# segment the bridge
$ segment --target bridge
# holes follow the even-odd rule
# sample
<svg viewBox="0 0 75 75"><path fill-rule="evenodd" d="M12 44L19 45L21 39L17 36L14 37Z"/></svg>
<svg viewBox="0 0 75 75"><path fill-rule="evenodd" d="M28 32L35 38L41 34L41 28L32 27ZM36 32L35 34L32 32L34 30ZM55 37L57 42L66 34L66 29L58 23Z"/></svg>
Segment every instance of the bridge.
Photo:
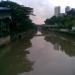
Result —
<svg viewBox="0 0 75 75"><path fill-rule="evenodd" d="M59 26L57 25L50 25L45 24L41 25L35 25L38 27L45 27L56 28Z"/></svg>
<svg viewBox="0 0 75 75"><path fill-rule="evenodd" d="M49 25L43 24L45 25L36 25L37 27L37 34L36 32L35 36L43 36L45 34L41 33L45 30L43 29L46 28L46 30L54 30L59 27L56 25Z"/></svg>
<svg viewBox="0 0 75 75"><path fill-rule="evenodd" d="M45 24L41 25L35 25L37 26L37 30L40 31L44 30L42 29L51 30L55 30L59 28L57 25L48 25Z"/></svg>

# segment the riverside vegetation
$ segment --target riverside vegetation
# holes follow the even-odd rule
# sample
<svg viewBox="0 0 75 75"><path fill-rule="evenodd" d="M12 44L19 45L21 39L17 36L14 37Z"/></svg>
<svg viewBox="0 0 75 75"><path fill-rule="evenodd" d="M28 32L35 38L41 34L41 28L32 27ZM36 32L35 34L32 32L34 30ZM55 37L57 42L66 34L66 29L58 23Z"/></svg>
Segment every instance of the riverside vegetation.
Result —
<svg viewBox="0 0 75 75"><path fill-rule="evenodd" d="M5 7L10 8L11 14L12 22L7 18L5 18L3 22L4 22L8 25L6 26L9 27L10 31L5 32L6 36L10 34L8 33L12 34L16 34L21 32L25 32L31 29L34 29L35 28L35 24L31 22L33 21L30 19L30 15L33 15L33 8L23 6L23 5L18 4L14 2L8 1L3 1L1 2L0 3L0 7ZM8 30L8 29L7 28L7 30Z"/></svg>

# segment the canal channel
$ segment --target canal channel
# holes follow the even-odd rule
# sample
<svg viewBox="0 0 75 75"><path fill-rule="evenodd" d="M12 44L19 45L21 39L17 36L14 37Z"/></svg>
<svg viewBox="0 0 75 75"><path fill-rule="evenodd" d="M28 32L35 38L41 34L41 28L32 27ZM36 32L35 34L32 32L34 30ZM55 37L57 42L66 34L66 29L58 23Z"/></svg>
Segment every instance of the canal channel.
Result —
<svg viewBox="0 0 75 75"><path fill-rule="evenodd" d="M66 36L61 34L49 33L42 35L42 33L40 32L35 33L37 34L31 35L29 33L29 35L22 39L18 40L15 41L10 43L4 47L2 48L0 48L0 75L75 75L75 42L74 38ZM41 35L43 36L40 36Z"/></svg>

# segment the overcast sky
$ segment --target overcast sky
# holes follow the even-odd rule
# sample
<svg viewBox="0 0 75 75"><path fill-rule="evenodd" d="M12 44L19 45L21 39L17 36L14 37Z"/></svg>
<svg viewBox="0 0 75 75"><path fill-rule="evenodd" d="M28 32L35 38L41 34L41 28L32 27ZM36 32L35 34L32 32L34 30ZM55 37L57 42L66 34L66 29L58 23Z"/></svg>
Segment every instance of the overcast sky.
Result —
<svg viewBox="0 0 75 75"><path fill-rule="evenodd" d="M69 6L74 8L75 6L75 0L11 0L18 3L22 5L28 6L34 8L34 14L37 16L31 16L31 18L33 21L34 22L38 24L41 24L45 22L43 21L47 18L51 17L54 13L54 7L57 6L61 6L61 12L65 12L64 11L65 6Z"/></svg>

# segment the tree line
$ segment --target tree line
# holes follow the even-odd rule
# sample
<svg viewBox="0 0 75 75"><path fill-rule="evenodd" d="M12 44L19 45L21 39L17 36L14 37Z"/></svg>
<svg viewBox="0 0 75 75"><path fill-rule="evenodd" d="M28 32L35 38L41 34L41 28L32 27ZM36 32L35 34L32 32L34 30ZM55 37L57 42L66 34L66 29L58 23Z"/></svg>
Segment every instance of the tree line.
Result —
<svg viewBox="0 0 75 75"><path fill-rule="evenodd" d="M71 10L63 14L63 16L52 16L51 18L47 19L46 18L45 24L50 25L56 25L60 28L65 28L71 30L73 29L71 28L75 26L75 9L71 9Z"/></svg>
<svg viewBox="0 0 75 75"><path fill-rule="evenodd" d="M10 31L14 32L18 32L16 33L20 32L27 31L34 28L35 26L35 24L31 22L33 21L30 19L30 15L33 15L33 8L27 7L16 3L11 1L4 1L0 2L0 7L3 7L10 8L12 20L12 22L11 24L9 19L8 21L7 18L4 20L9 22L8 23L8 26L10 22L10 26L8 27L10 27Z"/></svg>

